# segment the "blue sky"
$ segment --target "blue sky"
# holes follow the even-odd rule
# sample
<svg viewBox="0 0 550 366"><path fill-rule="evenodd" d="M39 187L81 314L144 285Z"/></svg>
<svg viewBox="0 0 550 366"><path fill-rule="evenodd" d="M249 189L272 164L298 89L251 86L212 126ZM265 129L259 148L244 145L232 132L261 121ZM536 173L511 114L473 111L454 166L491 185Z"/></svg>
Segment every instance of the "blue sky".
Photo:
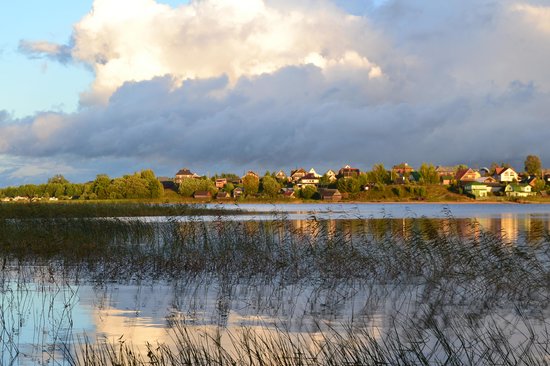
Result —
<svg viewBox="0 0 550 366"><path fill-rule="evenodd" d="M43 181L58 172L75 181L87 181L100 172L115 176L150 167L161 175L171 175L184 166L204 174L224 171L273 170L312 166L321 171L350 163L364 170L379 162L389 165L405 161L415 166L425 161L446 165L462 163L484 165L505 160L520 168L526 154L539 154L544 163L550 152L548 124L550 79L546 60L550 59L550 6L543 0L451 0L444 3L425 0L198 0L193 2L141 0L40 1L36 0L4 4L0 17L0 186Z"/></svg>
<svg viewBox="0 0 550 366"><path fill-rule="evenodd" d="M47 40L51 42L62 44L68 43L72 35L73 25L92 9L92 0L53 0L49 1L37 0L27 0L3 3L0 15L0 63L2 72L0 74L0 110L4 109L17 117L22 117L46 110L63 111L73 111L78 108L80 92L86 90L93 79L93 73L83 65L65 65L42 59L32 59L18 51L20 40ZM188 2L187 1L161 1L174 7Z"/></svg>
<svg viewBox="0 0 550 366"><path fill-rule="evenodd" d="M37 111L53 109L74 110L78 105L78 93L86 88L93 79L93 75L83 67L73 66L67 66L40 59L30 59L18 51L20 39L47 39L53 42L66 43L71 38L72 27L91 7L91 1L62 1L56 0L48 1L32 0L26 1L9 2L3 5L0 14L0 63L2 71L0 75L0 109L4 109L20 117L33 114Z"/></svg>

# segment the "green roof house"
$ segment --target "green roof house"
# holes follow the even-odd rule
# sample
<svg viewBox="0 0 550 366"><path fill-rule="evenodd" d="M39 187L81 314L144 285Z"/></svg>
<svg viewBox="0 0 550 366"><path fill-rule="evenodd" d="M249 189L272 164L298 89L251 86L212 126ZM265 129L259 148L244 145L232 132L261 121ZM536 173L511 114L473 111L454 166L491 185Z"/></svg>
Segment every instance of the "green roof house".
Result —
<svg viewBox="0 0 550 366"><path fill-rule="evenodd" d="M487 193L491 189L485 184L477 182L473 181L475 182L469 182L464 186L464 190L466 194L476 199L483 199L487 197Z"/></svg>
<svg viewBox="0 0 550 366"><path fill-rule="evenodd" d="M531 186L527 184L523 184L511 183L506 186L505 191L506 196L511 197L528 197L534 195L532 191L532 187Z"/></svg>

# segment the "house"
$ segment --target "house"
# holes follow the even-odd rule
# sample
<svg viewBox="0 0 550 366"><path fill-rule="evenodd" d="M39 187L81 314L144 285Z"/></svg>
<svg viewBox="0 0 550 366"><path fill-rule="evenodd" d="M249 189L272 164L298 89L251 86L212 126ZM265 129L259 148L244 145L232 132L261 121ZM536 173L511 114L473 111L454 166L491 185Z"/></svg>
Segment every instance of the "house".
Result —
<svg viewBox="0 0 550 366"><path fill-rule="evenodd" d="M196 191L195 193L194 191L193 197L196 199L210 199L212 198L212 194L208 191Z"/></svg>
<svg viewBox="0 0 550 366"><path fill-rule="evenodd" d="M393 166L392 171L393 174L396 174L403 177L408 177L414 170L414 168L413 168L406 163L402 163L397 165Z"/></svg>
<svg viewBox="0 0 550 366"><path fill-rule="evenodd" d="M476 199L482 199L487 197L488 189L490 192L490 189L486 184L475 181L471 181L471 182L466 183L464 187L464 192L465 190L466 194Z"/></svg>
<svg viewBox="0 0 550 366"><path fill-rule="evenodd" d="M476 171L470 168L466 168L468 169L458 169L455 175L455 180L458 182L464 182L475 181L476 179L481 177L479 173L479 172Z"/></svg>
<svg viewBox="0 0 550 366"><path fill-rule="evenodd" d="M314 186L318 186L319 184L319 178L314 175L315 174L309 173L307 174L298 180L297 184L300 188L301 187L309 185Z"/></svg>
<svg viewBox="0 0 550 366"><path fill-rule="evenodd" d="M435 169L439 177L441 177L454 176L456 171L456 167L446 166L441 166L437 165Z"/></svg>
<svg viewBox="0 0 550 366"><path fill-rule="evenodd" d="M311 168L308 173L308 174L312 174L313 175L317 178L319 178L322 176L320 175L316 172L314 168Z"/></svg>
<svg viewBox="0 0 550 366"><path fill-rule="evenodd" d="M176 173L174 181L177 184L181 184L181 182L185 179L196 178L200 178L200 176L198 174L192 173L189 169L183 168Z"/></svg>
<svg viewBox="0 0 550 366"><path fill-rule="evenodd" d="M342 194L336 189L321 189L319 192L322 200L329 201L340 201L342 198Z"/></svg>
<svg viewBox="0 0 550 366"><path fill-rule="evenodd" d="M236 187L233 191L233 196L234 198L238 198L244 195L244 189L241 187Z"/></svg>
<svg viewBox="0 0 550 366"><path fill-rule="evenodd" d="M539 179L535 176L527 176L526 178L521 181L521 183L527 184L534 188L538 180Z"/></svg>
<svg viewBox="0 0 550 366"><path fill-rule="evenodd" d="M294 199L295 197L295 192L292 190L287 190L283 192L283 197L290 199Z"/></svg>
<svg viewBox="0 0 550 366"><path fill-rule="evenodd" d="M455 175L456 169L456 167L446 166L437 166L436 168L436 172L438 175L440 179L441 184L444 185L450 185Z"/></svg>
<svg viewBox="0 0 550 366"><path fill-rule="evenodd" d="M302 168L298 168L300 169L293 170L291 171L290 180L295 183L296 182L300 180L301 178L307 174L309 174Z"/></svg>
<svg viewBox="0 0 550 366"><path fill-rule="evenodd" d="M161 184L162 184L164 189L171 189L175 190L176 188L176 186L173 178L165 177L157 177L157 178Z"/></svg>
<svg viewBox="0 0 550 366"><path fill-rule="evenodd" d="M252 176L259 180L259 178L260 178L258 174L253 171L249 171L241 178L243 179L248 176Z"/></svg>
<svg viewBox="0 0 550 366"><path fill-rule="evenodd" d="M217 200L221 200L230 199L231 198L230 194L224 191L220 191L216 194L216 198Z"/></svg>
<svg viewBox="0 0 550 366"><path fill-rule="evenodd" d="M518 175L512 168L506 167L496 167L494 177L498 182L505 183L518 182L519 180Z"/></svg>
<svg viewBox="0 0 550 366"><path fill-rule="evenodd" d="M275 178L278 180L283 181L287 181L288 179L286 175L283 170L279 170L275 175Z"/></svg>
<svg viewBox="0 0 550 366"><path fill-rule="evenodd" d="M339 170L337 177L338 178L343 178L348 179L346 178L356 177L360 174L360 170L356 168L353 168L349 165L347 165L345 166Z"/></svg>
<svg viewBox="0 0 550 366"><path fill-rule="evenodd" d="M484 184L487 188L487 193L496 193L502 191L503 188L502 185L493 178L489 176L484 176L486 177L481 177L474 180L473 182L478 182L476 183Z"/></svg>
<svg viewBox="0 0 550 366"><path fill-rule="evenodd" d="M336 181L337 179L336 173L332 170L330 168L325 174L325 175L328 179L329 182L332 183Z"/></svg>
<svg viewBox="0 0 550 366"><path fill-rule="evenodd" d="M496 179L493 179L495 178L488 176L484 176L486 177L480 177L475 179L474 181L480 183L497 183Z"/></svg>
<svg viewBox="0 0 550 366"><path fill-rule="evenodd" d="M223 189L227 184L227 179L225 178L219 178L215 180L215 184L216 188L221 189Z"/></svg>
<svg viewBox="0 0 550 366"><path fill-rule="evenodd" d="M534 195L534 192L532 192L532 187L527 184L523 184L511 183L506 186L505 191L506 196L511 197L528 197Z"/></svg>

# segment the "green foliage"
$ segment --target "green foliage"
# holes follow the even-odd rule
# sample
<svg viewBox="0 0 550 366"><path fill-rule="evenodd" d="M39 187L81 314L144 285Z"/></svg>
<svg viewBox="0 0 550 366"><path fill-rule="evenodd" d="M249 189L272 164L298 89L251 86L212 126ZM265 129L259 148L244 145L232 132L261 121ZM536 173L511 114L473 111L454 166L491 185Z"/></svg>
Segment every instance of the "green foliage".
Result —
<svg viewBox="0 0 550 366"><path fill-rule="evenodd" d="M361 188L361 182L359 177L351 177L349 178L340 178L338 179L336 184L337 188L340 192L355 193L359 192Z"/></svg>
<svg viewBox="0 0 550 366"><path fill-rule="evenodd" d="M304 199L312 199L318 192L316 187L311 185L306 185L299 190L299 196Z"/></svg>
<svg viewBox="0 0 550 366"><path fill-rule="evenodd" d="M11 187L1 190L6 197L11 197L22 196L30 198L49 198L54 197L60 199L66 199L79 198L84 200L95 199L126 199L149 198L159 198L163 196L164 190L161 184L151 170L145 170L141 172L119 178L113 179L104 174L97 175L95 180L91 183L79 184L69 182L62 176L58 175L49 179L47 184L35 185L25 185L17 187Z"/></svg>
<svg viewBox="0 0 550 366"><path fill-rule="evenodd" d="M257 194L259 190L259 179L252 175L248 175L243 178L243 185L244 191L247 196Z"/></svg>
<svg viewBox="0 0 550 366"><path fill-rule="evenodd" d="M230 194L232 194L233 190L235 189L234 185L230 182L229 182L225 185L224 190L224 191Z"/></svg>
<svg viewBox="0 0 550 366"><path fill-rule="evenodd" d="M437 172L435 167L431 164L426 163L422 163L421 167L420 167L419 171L421 178L421 183L428 184L435 184L439 183L439 176Z"/></svg>
<svg viewBox="0 0 550 366"><path fill-rule="evenodd" d="M367 173L367 178L369 182L377 184L390 184L391 182L391 176L382 163L378 164L375 164L370 172Z"/></svg>
<svg viewBox="0 0 550 366"><path fill-rule="evenodd" d="M533 191L538 192L544 191L546 186L545 182L543 180L537 179L535 182L533 189Z"/></svg>
<svg viewBox="0 0 550 366"><path fill-rule="evenodd" d="M110 191L111 180L108 176L104 174L101 174L96 176L96 178L93 183L92 188L92 192L96 195L98 199L106 199L110 197L111 189Z"/></svg>
<svg viewBox="0 0 550 366"><path fill-rule="evenodd" d="M528 155L525 160L524 165L525 170L529 175L540 176L541 174L542 165L541 161L539 157L535 155Z"/></svg>
<svg viewBox="0 0 550 366"><path fill-rule="evenodd" d="M325 174L319 180L319 186L324 187L330 187L334 185L334 183L330 181L329 177Z"/></svg>
<svg viewBox="0 0 550 366"><path fill-rule="evenodd" d="M69 182L63 175L57 174L50 178L49 178L47 183L50 184L54 183L65 184L69 183Z"/></svg>
<svg viewBox="0 0 550 366"><path fill-rule="evenodd" d="M400 197L401 197L403 192L402 191L401 187L392 187L392 192L395 196Z"/></svg>
<svg viewBox="0 0 550 366"><path fill-rule="evenodd" d="M263 193L264 194L270 197L272 197L276 196L281 188L281 185L277 182L278 181L269 175L265 175L261 180L261 189Z"/></svg>
<svg viewBox="0 0 550 366"><path fill-rule="evenodd" d="M198 191L209 191L213 196L217 191L217 189L212 181L208 179L203 179L187 178L182 181L179 187L179 192L182 196L189 197L193 196L194 193Z"/></svg>

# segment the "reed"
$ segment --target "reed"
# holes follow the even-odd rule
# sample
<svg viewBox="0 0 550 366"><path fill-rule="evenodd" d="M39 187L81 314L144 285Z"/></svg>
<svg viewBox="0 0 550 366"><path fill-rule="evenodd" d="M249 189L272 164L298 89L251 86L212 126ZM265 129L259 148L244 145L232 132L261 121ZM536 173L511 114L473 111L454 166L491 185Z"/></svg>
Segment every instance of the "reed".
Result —
<svg viewBox="0 0 550 366"><path fill-rule="evenodd" d="M2 264L2 341L7 359L19 357L7 315L21 312L25 287L36 283L73 285L85 281L104 287L110 282L166 281L185 294L193 294L185 286L197 286L195 281L215 284L219 290L216 310L219 314L217 331L197 331L197 326L179 318L170 319L173 344L134 345L130 340L114 343L83 339L74 350L70 336L56 337L66 363L78 365L358 365L383 364L399 365L468 364L549 364L550 347L548 307L550 303L550 234L541 226L516 241L509 241L504 234L487 232L474 221L457 220L449 216L441 220L416 219L344 220L329 222L312 218L298 225L282 215L260 222L232 221L220 216L211 221L190 217L183 221L176 218L155 222L141 220L73 216L63 218L42 214L27 218L16 216L0 219L0 260ZM315 327L306 331L297 331L284 323L250 328L245 326L236 332L225 330L226 320L239 285L270 292L259 297L257 308L277 308L287 301L283 294L288 288L310 289L306 306ZM361 308L349 323L337 324L323 321L358 292L367 294ZM378 314L383 314L382 324L374 324ZM17 283L21 291L13 291L13 283ZM69 309L72 301L69 295L66 301Z"/></svg>

